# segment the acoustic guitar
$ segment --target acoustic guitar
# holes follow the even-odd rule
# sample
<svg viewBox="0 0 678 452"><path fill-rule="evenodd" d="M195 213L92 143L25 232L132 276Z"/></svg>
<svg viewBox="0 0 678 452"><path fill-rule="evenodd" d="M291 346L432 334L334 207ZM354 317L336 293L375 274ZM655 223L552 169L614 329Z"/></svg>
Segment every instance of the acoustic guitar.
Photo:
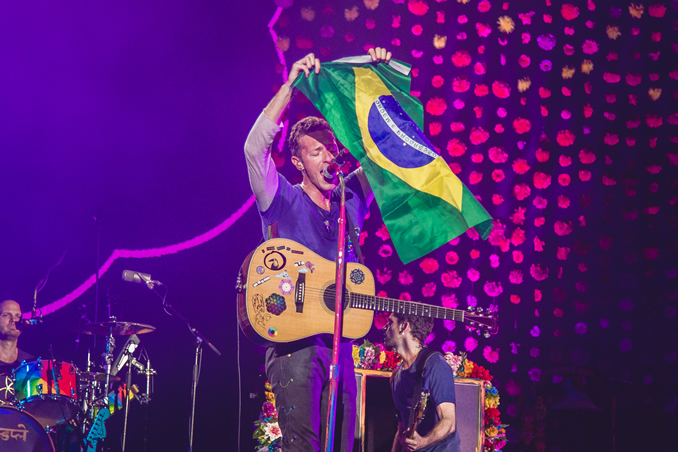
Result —
<svg viewBox="0 0 678 452"><path fill-rule="evenodd" d="M250 340L266 346L295 341L322 333L332 334L334 330L335 288L335 263L323 258L300 244L291 240L278 238L264 242L246 258L241 268L236 288L238 292L238 319L241 330ZM496 316L490 313L484 313L481 308L467 311L395 299L374 296L375 282L372 273L366 266L356 263L347 263L344 296L344 316L342 336L346 338L356 339L366 335L371 327L375 310L451 320L462 323L488 335L497 333L498 329Z"/></svg>

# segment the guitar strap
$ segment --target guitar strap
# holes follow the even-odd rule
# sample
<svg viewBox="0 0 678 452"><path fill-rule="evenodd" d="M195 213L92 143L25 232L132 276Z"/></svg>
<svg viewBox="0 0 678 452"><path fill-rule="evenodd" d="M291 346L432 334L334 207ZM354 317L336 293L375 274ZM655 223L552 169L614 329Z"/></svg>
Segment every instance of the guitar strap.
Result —
<svg viewBox="0 0 678 452"><path fill-rule="evenodd" d="M422 348L419 353L415 370L415 384L412 396L412 400L408 421L409 427L415 415L416 401L421 395L423 383L423 375L427 361L433 354L438 353L427 348Z"/></svg>
<svg viewBox="0 0 678 452"><path fill-rule="evenodd" d="M350 215L346 214L346 220L347 218L349 236L357 256L360 264L365 265L360 245L360 238L358 232L354 226L352 221Z"/></svg>

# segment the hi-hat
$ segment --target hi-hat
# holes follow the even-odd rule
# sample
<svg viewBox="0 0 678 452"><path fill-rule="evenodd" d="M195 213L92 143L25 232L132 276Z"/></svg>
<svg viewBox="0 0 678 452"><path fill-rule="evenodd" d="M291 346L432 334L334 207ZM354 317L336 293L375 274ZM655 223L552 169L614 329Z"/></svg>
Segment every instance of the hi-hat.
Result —
<svg viewBox="0 0 678 452"><path fill-rule="evenodd" d="M83 333L93 335L97 335L106 336L110 335L119 336L125 336L135 334L143 334L155 331L155 327L150 325L130 322L111 321L109 322L96 322L79 325L72 327L71 330L78 333Z"/></svg>

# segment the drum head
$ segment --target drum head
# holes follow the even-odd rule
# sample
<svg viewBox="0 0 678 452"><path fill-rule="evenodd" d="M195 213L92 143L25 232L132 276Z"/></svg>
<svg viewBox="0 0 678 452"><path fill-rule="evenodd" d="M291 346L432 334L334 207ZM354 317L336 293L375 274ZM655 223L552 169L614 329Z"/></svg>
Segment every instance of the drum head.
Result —
<svg viewBox="0 0 678 452"><path fill-rule="evenodd" d="M13 407L7 406L0 406L0 449L4 452L56 452L51 439L47 434L41 424L32 416Z"/></svg>

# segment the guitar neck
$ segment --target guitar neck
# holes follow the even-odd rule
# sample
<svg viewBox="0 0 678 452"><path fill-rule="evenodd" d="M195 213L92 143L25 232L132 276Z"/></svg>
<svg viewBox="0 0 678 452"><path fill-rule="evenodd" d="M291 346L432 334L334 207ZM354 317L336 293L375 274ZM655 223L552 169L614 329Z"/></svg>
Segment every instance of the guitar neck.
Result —
<svg viewBox="0 0 678 452"><path fill-rule="evenodd" d="M465 310L453 309L424 304L423 303L393 299L357 293L350 293L350 305L354 308L395 313L450 320L460 322L464 321Z"/></svg>

